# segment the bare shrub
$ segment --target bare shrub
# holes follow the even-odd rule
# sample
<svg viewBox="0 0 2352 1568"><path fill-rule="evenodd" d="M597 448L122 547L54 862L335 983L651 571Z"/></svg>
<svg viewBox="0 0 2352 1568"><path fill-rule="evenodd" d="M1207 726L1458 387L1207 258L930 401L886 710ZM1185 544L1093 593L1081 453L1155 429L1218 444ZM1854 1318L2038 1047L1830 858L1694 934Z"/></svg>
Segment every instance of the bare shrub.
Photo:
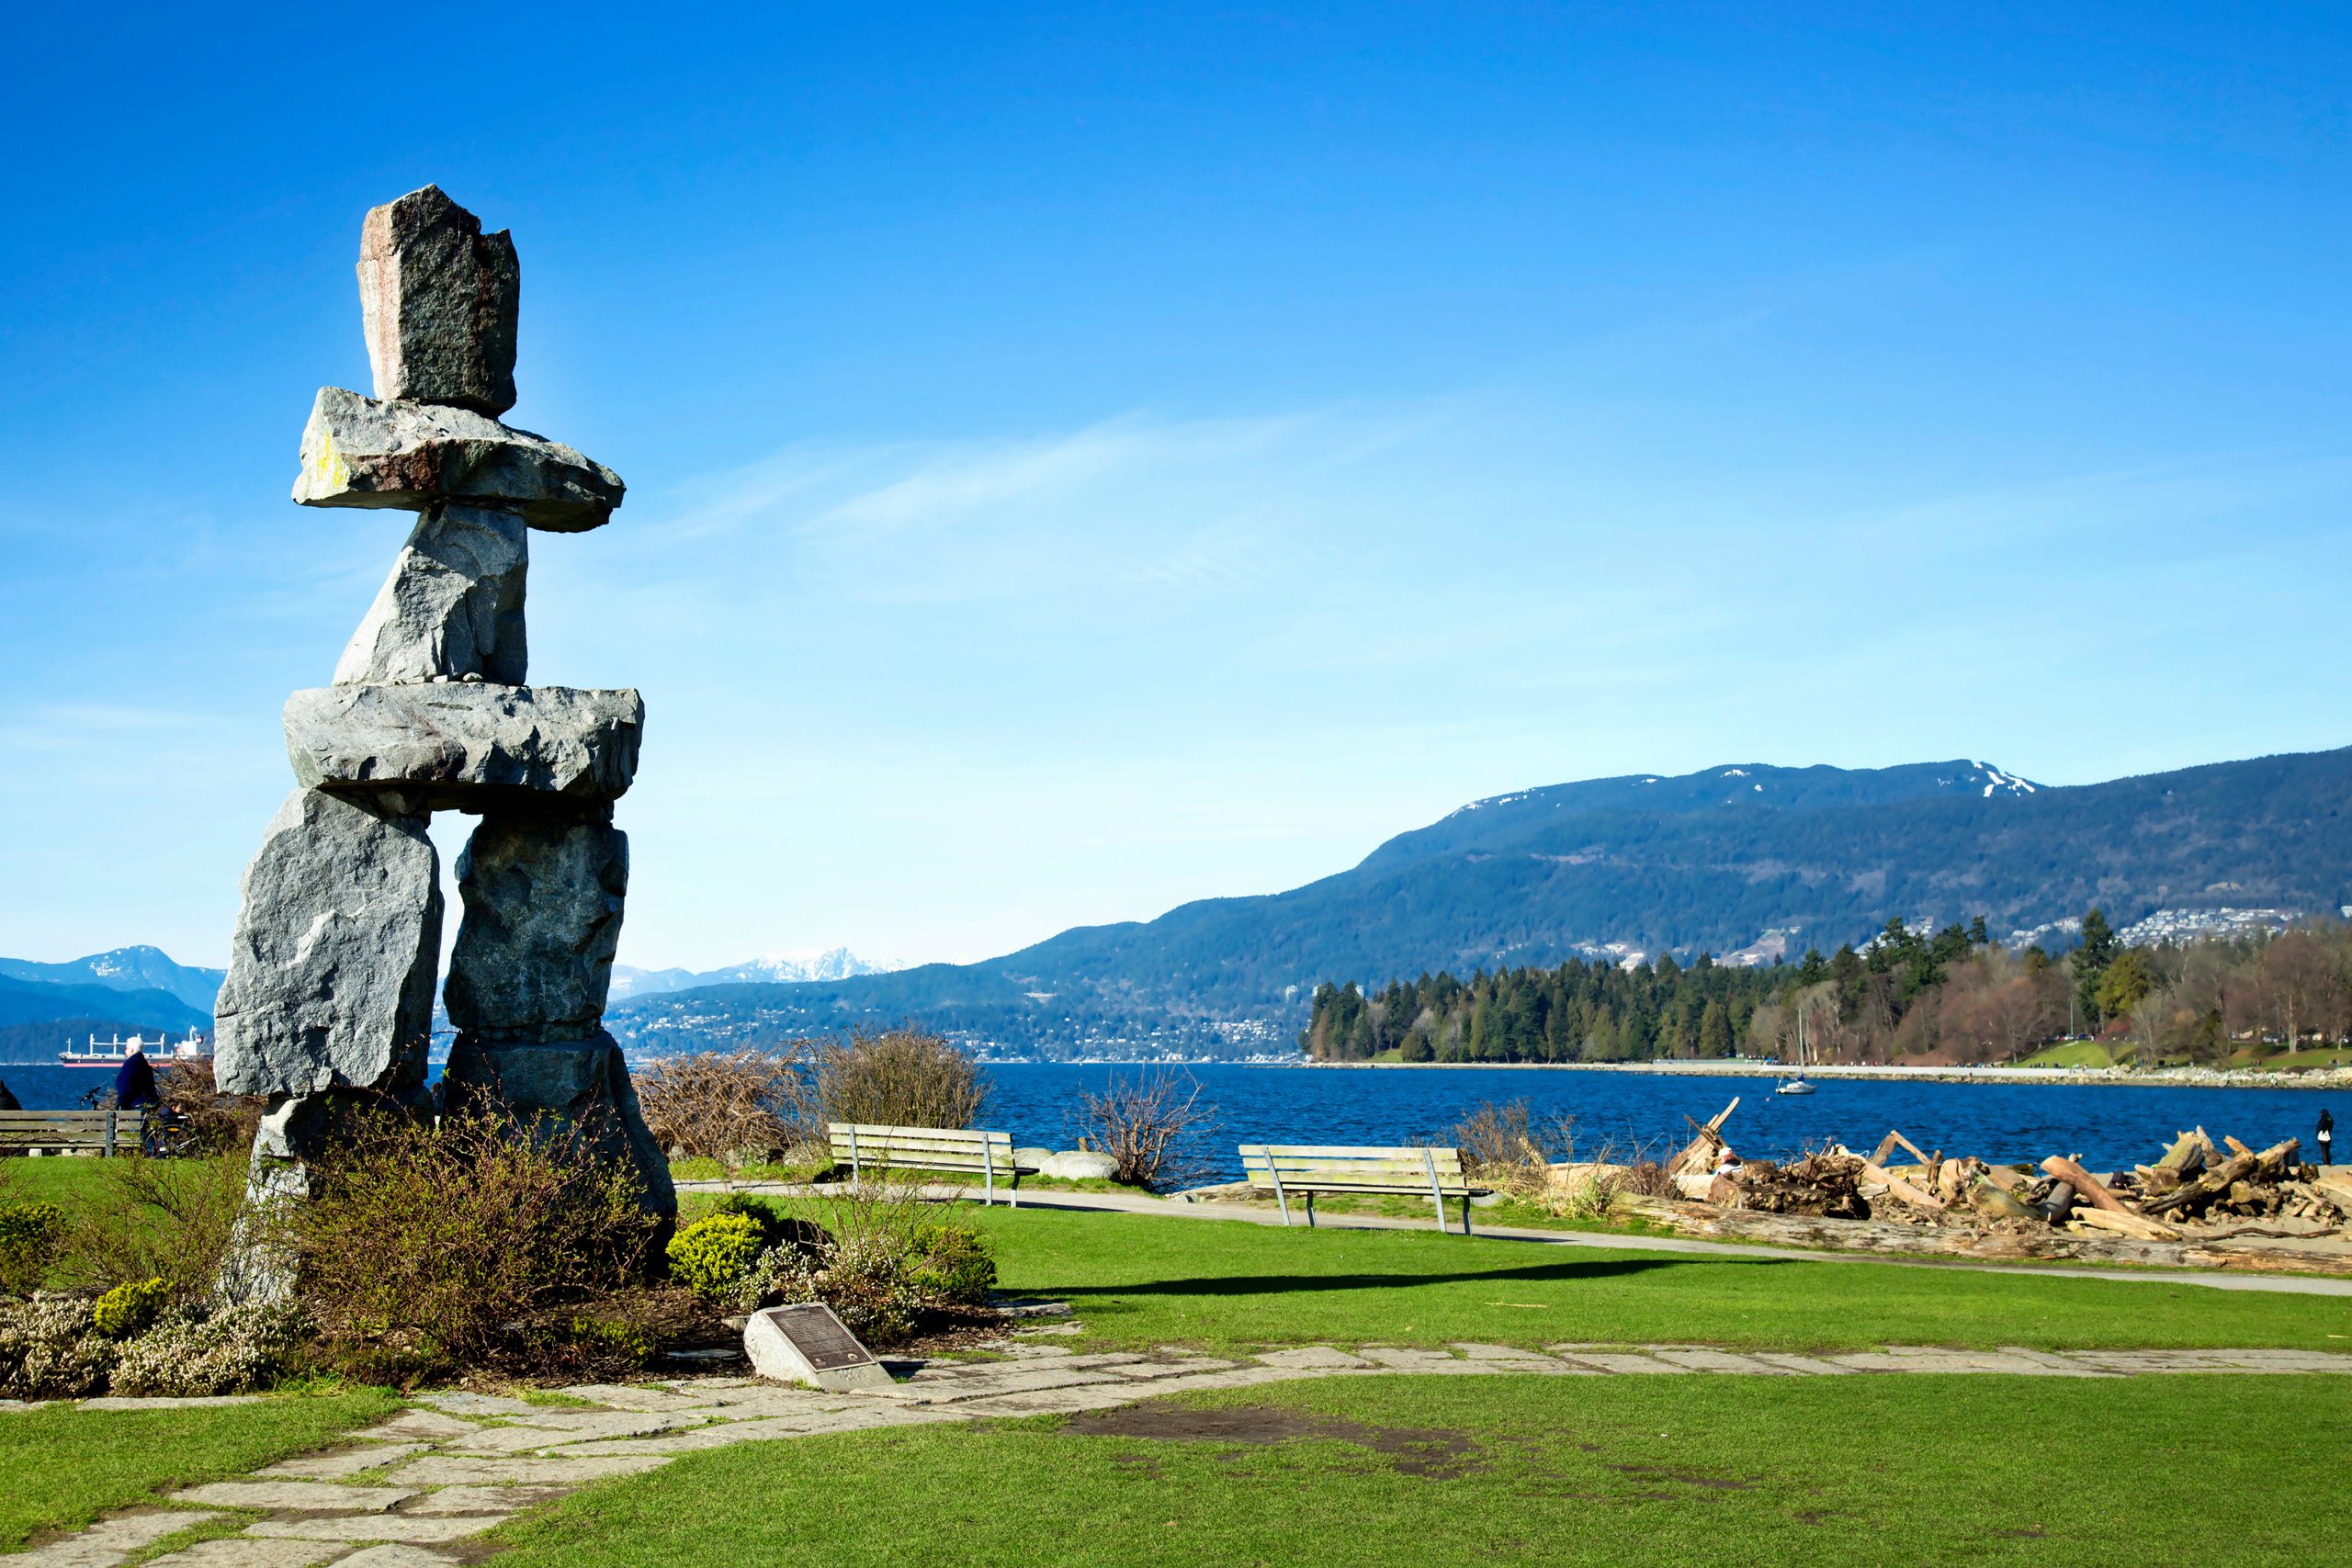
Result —
<svg viewBox="0 0 2352 1568"><path fill-rule="evenodd" d="M563 1342L575 1317L602 1318L643 1279L657 1223L639 1207L639 1191L630 1171L596 1155L592 1130L537 1123L522 1130L503 1117L474 1111L428 1124L384 1113L355 1121L345 1144L313 1165L311 1200L275 1204L266 1218L297 1267L300 1292L319 1321L330 1355L356 1372L397 1382L454 1369L480 1368Z"/></svg>
<svg viewBox="0 0 2352 1568"><path fill-rule="evenodd" d="M1198 1182L1212 1169L1199 1145L1216 1124L1217 1108L1201 1104L1203 1088L1189 1073L1163 1071L1127 1076L1114 1074L1101 1091L1080 1090L1076 1118L1089 1145L1114 1160L1113 1180L1156 1190Z"/></svg>
<svg viewBox="0 0 2352 1568"><path fill-rule="evenodd" d="M750 1157L768 1157L800 1140L798 1110L805 1094L798 1069L807 1047L798 1043L774 1051L707 1052L661 1059L633 1079L646 1124L663 1149L691 1156L716 1158L732 1165Z"/></svg>
<svg viewBox="0 0 2352 1568"><path fill-rule="evenodd" d="M266 1105L264 1098L231 1096L218 1091L213 1063L209 1058L169 1061L156 1073L161 1109L176 1122L189 1146L209 1155L245 1150L252 1143Z"/></svg>
<svg viewBox="0 0 2352 1568"><path fill-rule="evenodd" d="M1484 1185L1516 1196L1538 1198L1550 1190L1552 1163L1574 1158L1575 1131L1573 1120L1562 1117L1538 1126L1532 1118L1528 1102L1523 1098L1500 1104L1483 1101L1448 1131L1445 1140L1461 1151L1466 1173Z"/></svg>
<svg viewBox="0 0 2352 1568"><path fill-rule="evenodd" d="M58 1274L70 1284L100 1290L161 1278L175 1301L193 1303L207 1295L229 1247L245 1197L247 1166L243 1156L223 1155L187 1158L119 1157L99 1162L97 1188L74 1213Z"/></svg>
<svg viewBox="0 0 2352 1568"><path fill-rule="evenodd" d="M807 1042L811 1066L802 1106L809 1121L959 1129L970 1127L978 1117L989 1092L988 1081L967 1051L910 1022L891 1031L859 1030L847 1041ZM823 1127L812 1129L821 1139Z"/></svg>
<svg viewBox="0 0 2352 1568"><path fill-rule="evenodd" d="M1627 1168L1620 1184L1619 1190L1632 1195L1652 1198L1675 1198L1680 1195L1663 1165L1654 1159L1636 1159Z"/></svg>

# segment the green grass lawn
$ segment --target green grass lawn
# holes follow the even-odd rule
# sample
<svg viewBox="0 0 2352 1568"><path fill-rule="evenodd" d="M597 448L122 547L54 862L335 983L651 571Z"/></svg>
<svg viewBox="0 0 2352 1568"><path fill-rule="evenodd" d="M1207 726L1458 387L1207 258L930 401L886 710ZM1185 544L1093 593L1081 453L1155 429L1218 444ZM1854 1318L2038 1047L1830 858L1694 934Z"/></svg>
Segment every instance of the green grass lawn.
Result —
<svg viewBox="0 0 2352 1568"><path fill-rule="evenodd" d="M234 1476L312 1448L389 1415L401 1402L386 1391L360 1390L325 1396L288 1395L245 1405L127 1412L86 1411L65 1404L0 1414L0 1551L19 1547L35 1532L80 1529L103 1511L153 1501L161 1492Z"/></svg>
<svg viewBox="0 0 2352 1568"><path fill-rule="evenodd" d="M1859 1262L1777 1262L1561 1247L1419 1232L1285 1229L1233 1222L967 1206L957 1214L992 1235L1004 1290L1070 1301L1096 1346L1131 1348L1172 1343L1213 1348L1302 1342L1430 1344L1471 1340L1536 1346L1555 1341L1692 1341L1765 1348L1861 1348L1886 1342L1983 1347L2293 1347L2352 1351L2352 1299Z"/></svg>
<svg viewBox="0 0 2352 1568"><path fill-rule="evenodd" d="M2182 1377L2102 1382L1920 1375L1875 1378L1378 1378L1300 1383L1166 1400L1107 1415L872 1432L762 1443L686 1457L649 1476L578 1494L546 1516L508 1528L502 1568L692 1564L698 1568L862 1568L865 1564L1278 1565L1282 1568L1506 1562L1727 1564L1989 1563L2311 1562L2333 1556L2352 1527L2352 1494L2324 1480L2352 1464L2352 1406L2341 1379Z"/></svg>

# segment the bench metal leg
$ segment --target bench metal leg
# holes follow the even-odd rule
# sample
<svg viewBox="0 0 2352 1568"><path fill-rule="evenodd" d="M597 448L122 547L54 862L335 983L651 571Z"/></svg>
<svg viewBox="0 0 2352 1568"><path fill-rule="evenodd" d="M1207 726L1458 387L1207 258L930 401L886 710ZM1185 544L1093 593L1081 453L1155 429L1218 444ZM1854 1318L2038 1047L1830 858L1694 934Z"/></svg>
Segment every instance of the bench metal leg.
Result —
<svg viewBox="0 0 2352 1568"><path fill-rule="evenodd" d="M1425 1147L1423 1151L1430 1187L1438 1226L1442 1234L1448 1233L1449 1229L1443 1206L1442 1191L1432 1150Z"/></svg>
<svg viewBox="0 0 2352 1568"><path fill-rule="evenodd" d="M1315 1191L1310 1189L1305 1194L1306 1212L1308 1228L1315 1228Z"/></svg>
<svg viewBox="0 0 2352 1568"><path fill-rule="evenodd" d="M1290 1227L1291 1220L1284 1190L1278 1173L1274 1173L1272 1179L1274 1190L1283 1224L1285 1228Z"/></svg>
<svg viewBox="0 0 2352 1568"><path fill-rule="evenodd" d="M1463 1227L1462 1234L1466 1236L1472 1235L1471 1213L1472 1203L1470 1195L1465 1192L1462 1200L1462 1216Z"/></svg>

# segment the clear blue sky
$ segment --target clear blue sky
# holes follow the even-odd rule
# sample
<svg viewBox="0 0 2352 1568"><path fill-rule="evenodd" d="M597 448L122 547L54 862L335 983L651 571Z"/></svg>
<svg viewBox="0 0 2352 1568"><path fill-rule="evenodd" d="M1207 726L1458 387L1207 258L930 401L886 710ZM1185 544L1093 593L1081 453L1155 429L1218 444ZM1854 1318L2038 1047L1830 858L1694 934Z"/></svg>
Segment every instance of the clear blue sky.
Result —
<svg viewBox="0 0 2352 1568"><path fill-rule="evenodd" d="M901 959L986 956L1075 923L1152 916L1186 898L1295 886L1473 797L1583 776L1752 760L1863 765L1971 755L2058 784L2346 741L2352 23L2340 6L846 6L92 11L47 6L9 22L9 198L0 211L0 953L51 959L137 941L221 962L242 866L288 782L276 716L288 689L323 682L405 531L400 514L302 511L285 500L313 389L368 386L352 272L363 209L430 180L517 237L525 275L518 423L583 447L632 486L612 527L534 540L531 664L539 682L641 687L650 705L624 962L705 966L832 942Z"/></svg>

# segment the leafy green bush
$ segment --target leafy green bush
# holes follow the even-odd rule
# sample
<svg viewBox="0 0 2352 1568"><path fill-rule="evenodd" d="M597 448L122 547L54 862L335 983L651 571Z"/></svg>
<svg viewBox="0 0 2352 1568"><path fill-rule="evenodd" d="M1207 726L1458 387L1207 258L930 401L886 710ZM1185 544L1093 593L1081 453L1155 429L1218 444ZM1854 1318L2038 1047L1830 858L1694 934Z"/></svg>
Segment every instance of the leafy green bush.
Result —
<svg viewBox="0 0 2352 1568"><path fill-rule="evenodd" d="M616 1357L635 1367L644 1367L652 1361L656 1346L641 1327L617 1320L575 1316L571 1324L571 1337L576 1345L594 1354Z"/></svg>
<svg viewBox="0 0 2352 1568"><path fill-rule="evenodd" d="M766 1258L776 1270L767 1288L786 1303L820 1300L831 1307L846 1327L870 1347L880 1348L901 1344L913 1337L923 1304L922 1295L910 1278L910 1261L901 1235L872 1231L845 1237L821 1260L797 1249L776 1248Z"/></svg>
<svg viewBox="0 0 2352 1568"><path fill-rule="evenodd" d="M111 1339L121 1340L138 1335L153 1324L170 1298L171 1291L163 1279L156 1277L142 1281L128 1282L107 1292L96 1303L93 1314L95 1330Z"/></svg>
<svg viewBox="0 0 2352 1568"><path fill-rule="evenodd" d="M0 1295L29 1296L41 1285L61 1251L67 1230L66 1215L57 1205L44 1201L20 1201L0 1205Z"/></svg>
<svg viewBox="0 0 2352 1568"><path fill-rule="evenodd" d="M180 1158L117 1157L100 1161L95 1190L77 1205L56 1273L62 1282L98 1291L161 1278L175 1300L194 1303L207 1299L229 1248L244 1201L248 1165L244 1156Z"/></svg>
<svg viewBox="0 0 2352 1568"><path fill-rule="evenodd" d="M923 1227L910 1237L908 1282L925 1302L985 1306L998 1274L988 1242L978 1232L966 1225L944 1224Z"/></svg>
<svg viewBox="0 0 2352 1568"><path fill-rule="evenodd" d="M708 1302L729 1302L735 1298L768 1244L760 1224L749 1213L723 1212L700 1220L680 1231L667 1247L672 1278Z"/></svg>

